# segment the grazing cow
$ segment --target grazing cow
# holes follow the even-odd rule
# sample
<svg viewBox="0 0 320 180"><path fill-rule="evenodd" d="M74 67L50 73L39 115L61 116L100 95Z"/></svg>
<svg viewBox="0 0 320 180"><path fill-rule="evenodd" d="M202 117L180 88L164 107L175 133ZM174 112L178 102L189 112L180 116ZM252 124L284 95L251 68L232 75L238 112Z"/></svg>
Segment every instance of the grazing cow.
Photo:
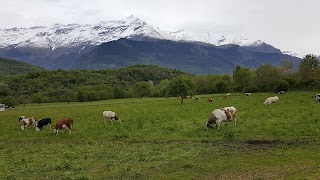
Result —
<svg viewBox="0 0 320 180"><path fill-rule="evenodd" d="M219 129L222 122L230 122L235 121L234 116L236 112L236 108L234 107L224 107L226 108L216 109L213 111L212 112L206 124L207 127L209 128L213 128L214 123L218 129Z"/></svg>
<svg viewBox="0 0 320 180"><path fill-rule="evenodd" d="M120 123L121 123L121 119L119 117L115 112L111 111L104 111L103 114L103 119L106 124L106 119L109 118L110 118L110 122L113 123L113 119Z"/></svg>
<svg viewBox="0 0 320 180"><path fill-rule="evenodd" d="M319 103L320 103L320 94L316 94L315 97L315 101Z"/></svg>
<svg viewBox="0 0 320 180"><path fill-rule="evenodd" d="M25 116L20 116L18 120L19 120L20 123L22 121L20 120L26 119Z"/></svg>
<svg viewBox="0 0 320 180"><path fill-rule="evenodd" d="M251 93L245 93L245 96L251 96Z"/></svg>
<svg viewBox="0 0 320 180"><path fill-rule="evenodd" d="M285 91L279 91L279 95L284 95L285 93Z"/></svg>
<svg viewBox="0 0 320 180"><path fill-rule="evenodd" d="M265 100L263 104L266 105L271 105L271 104L279 102L279 98L276 96L272 97L270 97Z"/></svg>
<svg viewBox="0 0 320 180"><path fill-rule="evenodd" d="M201 97L197 97L196 96L195 101L198 101L200 98Z"/></svg>
<svg viewBox="0 0 320 180"><path fill-rule="evenodd" d="M41 131L43 127L44 126L49 125L51 130L51 118L43 118L45 119L41 119L37 122L36 129L37 131Z"/></svg>
<svg viewBox="0 0 320 180"><path fill-rule="evenodd" d="M231 93L228 93L224 96L222 97L225 99L227 99L230 95L231 97Z"/></svg>
<svg viewBox="0 0 320 180"><path fill-rule="evenodd" d="M229 107L224 107L223 109L227 110L231 113L232 117L232 119L234 122L234 123L236 127L237 113L237 109L233 106Z"/></svg>
<svg viewBox="0 0 320 180"><path fill-rule="evenodd" d="M73 119L69 118L63 118L59 120L58 120L54 129L54 134L58 135L58 131L64 129L68 130L69 132L69 136L71 133L71 132L73 124Z"/></svg>
<svg viewBox="0 0 320 180"><path fill-rule="evenodd" d="M37 122L37 120L33 117L29 118L25 118L23 117L25 116L21 116L19 119L21 126L20 125L21 129L22 130L26 130L27 126L35 126ZM25 119L22 119L20 120L21 117L22 117Z"/></svg>
<svg viewBox="0 0 320 180"><path fill-rule="evenodd" d="M207 98L208 102L211 102L212 104L213 100L212 98L208 98L208 100Z"/></svg>

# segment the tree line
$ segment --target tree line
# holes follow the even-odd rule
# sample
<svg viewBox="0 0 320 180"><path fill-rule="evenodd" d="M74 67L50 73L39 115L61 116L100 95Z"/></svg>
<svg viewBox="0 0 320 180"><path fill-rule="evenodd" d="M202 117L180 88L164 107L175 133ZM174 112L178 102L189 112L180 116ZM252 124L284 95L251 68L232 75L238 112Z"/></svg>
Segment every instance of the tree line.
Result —
<svg viewBox="0 0 320 180"><path fill-rule="evenodd" d="M221 93L232 92L273 92L293 90L318 90L320 87L320 73L319 62L315 55L310 54L305 56L302 60L298 68L295 68L293 62L288 60L283 60L280 66L277 67L270 64L266 64L254 69L237 66L231 75L212 75L212 74L197 76L182 72L175 69L162 68L151 65L138 65L126 68L115 70L98 70L90 71L80 70L66 71L62 70L33 72L21 75L7 76L1 77L0 84L0 102L13 106L28 103L69 102L79 102L123 98L137 97L141 98L146 97L167 97L171 96L180 97L183 103L183 97L188 95Z"/></svg>

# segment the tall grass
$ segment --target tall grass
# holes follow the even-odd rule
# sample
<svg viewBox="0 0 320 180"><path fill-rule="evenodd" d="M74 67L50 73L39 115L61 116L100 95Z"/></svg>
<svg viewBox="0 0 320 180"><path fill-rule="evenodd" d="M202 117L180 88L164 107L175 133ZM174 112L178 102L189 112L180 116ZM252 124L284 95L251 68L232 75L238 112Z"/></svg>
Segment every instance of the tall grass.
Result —
<svg viewBox="0 0 320 180"><path fill-rule="evenodd" d="M241 94L233 94L227 99L223 99L221 94L200 96L200 101L187 100L181 105L179 100L175 100L160 98L125 99L80 103L32 104L0 113L0 179L240 179L271 179L284 178L295 179L320 177L319 161L320 154L318 150L320 146L319 135L320 123L319 106L312 97L316 93L310 92L291 92L279 97L281 102L267 107L262 104L267 97L277 95L272 93L258 93L248 97ZM29 126L25 132L20 130L18 119L22 115L39 118L52 117L54 124L59 118L66 117L74 118L74 130L70 136L67 132L54 136L53 131L45 128L42 132L37 132ZM220 130L214 129L206 129L204 125L212 110L226 106L235 106L238 110L238 121L237 126L230 124L223 124ZM106 110L111 110L117 112L123 123L102 123L102 112ZM214 99L213 104L206 101L209 97Z"/></svg>

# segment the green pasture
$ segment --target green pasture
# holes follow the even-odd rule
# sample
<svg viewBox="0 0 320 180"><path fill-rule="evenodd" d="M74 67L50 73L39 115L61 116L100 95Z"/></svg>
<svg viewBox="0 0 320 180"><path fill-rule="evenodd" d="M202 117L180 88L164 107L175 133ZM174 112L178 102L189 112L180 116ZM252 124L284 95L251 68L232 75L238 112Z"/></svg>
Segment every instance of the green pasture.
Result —
<svg viewBox="0 0 320 180"><path fill-rule="evenodd" d="M284 95L279 95L280 103L269 106L262 105L266 98L278 94L272 93L254 93L248 97L243 94L233 94L227 99L223 99L224 94L202 95L198 102L187 98L182 105L179 99L153 98L145 98L141 100L137 98L78 103L28 104L0 113L0 179L318 179L320 175L320 115L319 111L320 105L315 102L313 97L316 92L290 92ZM62 132L57 136L53 134L53 130L46 127L40 132L36 132L32 127L28 127L26 131L21 131L18 119L22 115L29 117L33 116L38 119L48 117L53 118L53 127L58 118L69 117L74 118L74 129L70 135L66 132ZM238 110L238 120L237 125L223 123L220 130L206 128L205 123L213 109L234 105ZM123 123L104 124L102 120L102 113L105 109L117 112ZM207 102L206 98L214 98L212 103Z"/></svg>

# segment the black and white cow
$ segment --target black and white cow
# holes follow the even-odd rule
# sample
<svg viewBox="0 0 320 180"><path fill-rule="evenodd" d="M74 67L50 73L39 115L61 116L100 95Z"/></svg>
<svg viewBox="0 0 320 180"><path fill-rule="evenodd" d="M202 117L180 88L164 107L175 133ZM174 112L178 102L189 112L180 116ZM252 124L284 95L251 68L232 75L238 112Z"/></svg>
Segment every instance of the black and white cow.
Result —
<svg viewBox="0 0 320 180"><path fill-rule="evenodd" d="M285 91L279 91L279 95L284 95L285 93Z"/></svg>
<svg viewBox="0 0 320 180"><path fill-rule="evenodd" d="M320 94L316 94L315 97L316 102L320 103Z"/></svg>
<svg viewBox="0 0 320 180"><path fill-rule="evenodd" d="M43 119L42 119L37 122L36 129L37 131L41 131L43 127L44 126L49 125L51 130L51 118L45 118Z"/></svg>
<svg viewBox="0 0 320 180"><path fill-rule="evenodd" d="M106 123L106 119L110 119L110 121L112 124L114 120L115 120L120 123L121 123L121 120L117 114L118 113L116 113L112 111L104 111L103 113L103 117L104 123Z"/></svg>

